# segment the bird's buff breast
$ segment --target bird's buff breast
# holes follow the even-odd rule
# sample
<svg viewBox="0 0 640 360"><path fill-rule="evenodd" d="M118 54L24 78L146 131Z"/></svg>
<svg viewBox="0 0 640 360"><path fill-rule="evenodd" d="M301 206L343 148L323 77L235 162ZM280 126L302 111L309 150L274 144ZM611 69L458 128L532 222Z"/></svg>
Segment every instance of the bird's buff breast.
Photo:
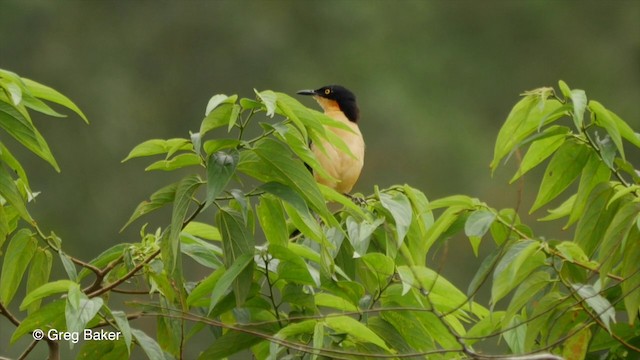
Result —
<svg viewBox="0 0 640 360"><path fill-rule="evenodd" d="M364 163L364 155L365 145L360 131L356 123L349 122L346 118L342 119L332 116L331 117L348 125L354 132L350 132L345 130L332 127L325 127L327 131L331 131L340 137L349 149L353 156L344 152L325 141L322 142L323 152L319 146L312 146L312 150L325 170L334 178L341 181L337 181L323 178L317 174L315 176L318 182L333 188L337 191L343 193L349 193L358 179Z"/></svg>

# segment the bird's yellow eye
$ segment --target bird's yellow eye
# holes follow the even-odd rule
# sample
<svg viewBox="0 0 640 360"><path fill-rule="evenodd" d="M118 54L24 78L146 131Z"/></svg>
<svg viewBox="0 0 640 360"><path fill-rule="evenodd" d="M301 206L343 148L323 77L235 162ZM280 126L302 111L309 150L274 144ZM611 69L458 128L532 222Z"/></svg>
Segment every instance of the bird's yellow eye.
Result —
<svg viewBox="0 0 640 360"><path fill-rule="evenodd" d="M330 89L325 89L324 93L326 94L324 95L328 95L332 92L331 91Z"/></svg>

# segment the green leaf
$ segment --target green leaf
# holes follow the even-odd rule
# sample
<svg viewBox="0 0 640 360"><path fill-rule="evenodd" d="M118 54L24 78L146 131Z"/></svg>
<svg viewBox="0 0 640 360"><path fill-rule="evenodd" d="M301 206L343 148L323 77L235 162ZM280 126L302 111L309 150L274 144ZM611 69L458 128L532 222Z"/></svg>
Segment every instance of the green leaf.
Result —
<svg viewBox="0 0 640 360"><path fill-rule="evenodd" d="M322 178L335 181L336 179L331 176L319 162L314 154L311 150L307 141L303 137L301 133L292 125L274 124L273 127L279 139L287 144L291 149L302 161L313 169L314 173L319 174Z"/></svg>
<svg viewBox="0 0 640 360"><path fill-rule="evenodd" d="M465 223L465 235L469 237L475 236L476 237L480 237L484 236L489 229L496 218L496 214L486 209L480 209L471 213L467 219Z"/></svg>
<svg viewBox="0 0 640 360"><path fill-rule="evenodd" d="M209 155L213 154L219 151L229 149L236 148L240 145L240 141L236 139L215 139L213 140L208 140L203 144L203 148L206 154Z"/></svg>
<svg viewBox="0 0 640 360"><path fill-rule="evenodd" d="M180 154L170 159L166 160L160 160L153 163L144 169L147 171L158 170L167 171L171 171L185 167L199 165L200 163L200 158L197 154L191 153L186 153L184 154Z"/></svg>
<svg viewBox="0 0 640 360"><path fill-rule="evenodd" d="M20 305L20 310L23 311L33 302L48 296L59 293L67 293L72 286L77 286L77 283L69 280L58 280L51 282L47 283L28 293Z"/></svg>
<svg viewBox="0 0 640 360"><path fill-rule="evenodd" d="M557 245L556 244L556 249L568 260L574 262L585 264L589 262L589 258L588 257L580 246L574 242L570 241L564 241Z"/></svg>
<svg viewBox="0 0 640 360"><path fill-rule="evenodd" d="M216 269L222 266L220 258L222 255L222 250L218 247L196 237L189 235L183 231L180 238L180 248L182 253L190 257L197 262L202 265L212 269Z"/></svg>
<svg viewBox="0 0 640 360"><path fill-rule="evenodd" d="M191 291L187 298L187 304L192 307L195 306L205 308L209 306L211 301L210 301L213 289L221 277L226 271L225 267L220 267L211 273L205 278L199 282L195 288Z"/></svg>
<svg viewBox="0 0 640 360"><path fill-rule="evenodd" d="M611 171L609 168L594 152L590 151L590 156L582 171L577 192L577 196L571 211L568 222L563 228L566 229L582 217L590 195L593 189L599 184L608 181L611 176Z"/></svg>
<svg viewBox="0 0 640 360"><path fill-rule="evenodd" d="M25 272L29 264L37 249L37 242L30 230L25 229L21 229L12 237L7 248L2 267L2 271L0 274L0 302L5 305L9 304L13 298L19 286Z"/></svg>
<svg viewBox="0 0 640 360"><path fill-rule="evenodd" d="M539 138L534 141L529 148L523 158L516 173L508 183L513 183L523 175L540 164L543 161L553 154L566 140L569 129L562 126L551 126L541 133Z"/></svg>
<svg viewBox="0 0 640 360"><path fill-rule="evenodd" d="M210 346L198 356L197 360L225 359L238 352L248 348L257 344L264 340L260 337L242 332L230 330L232 331L228 331L218 338L214 340Z"/></svg>
<svg viewBox="0 0 640 360"><path fill-rule="evenodd" d="M144 352L150 360L165 360L165 357L163 351L155 340L142 331L137 329L131 329L131 333Z"/></svg>
<svg viewBox="0 0 640 360"><path fill-rule="evenodd" d="M581 173L589 158L590 154L589 150L586 146L578 144L572 141L568 141L563 143L554 155L548 165L541 183L539 191L535 201L530 211L532 213L555 198L563 192L577 177Z"/></svg>
<svg viewBox="0 0 640 360"><path fill-rule="evenodd" d="M226 100L206 115L201 124L199 132L202 138L206 133L217 128L225 126L229 127L229 123L237 121L232 117L238 115L237 111L234 111L234 106L237 96L233 95Z"/></svg>
<svg viewBox="0 0 640 360"><path fill-rule="evenodd" d="M321 322L317 322L315 325L313 332L313 347L314 351L311 360L317 360L318 353L320 348L321 350L324 346L324 341L325 331L324 324Z"/></svg>
<svg viewBox="0 0 640 360"><path fill-rule="evenodd" d="M345 316L337 316L335 317L327 317L324 321L326 326L339 333L345 333L349 335L357 341L370 343L374 344L383 349L391 352L391 350L381 338L365 325L352 318Z"/></svg>
<svg viewBox="0 0 640 360"><path fill-rule="evenodd" d="M216 216L216 223L221 233L223 241L224 259L225 265L228 270L223 277L227 282L233 282L233 289L237 306L241 306L248 295L252 283L253 273L253 266L249 266L253 261L255 240L250 230L247 226L241 214L230 209L220 209ZM210 311L215 305L229 285L225 283L225 287L220 289L222 278L216 285L217 293L215 289L210 306Z"/></svg>
<svg viewBox="0 0 640 360"><path fill-rule="evenodd" d="M185 227L182 232L192 235L196 237L208 240L219 241L222 239L221 235L218 229L213 226L208 224L195 221L190 221Z"/></svg>
<svg viewBox="0 0 640 360"><path fill-rule="evenodd" d="M65 319L64 315L66 299L59 299L43 306L23 319L20 324L16 329L13 334L10 341L12 344L22 336L36 329L44 330L48 328L63 330L65 326Z"/></svg>
<svg viewBox="0 0 640 360"><path fill-rule="evenodd" d="M402 244L407 233L412 220L413 214L411 204L406 196L399 192L393 192L392 194L386 193L379 193L380 204L390 213L394 220L396 233L396 244L398 247Z"/></svg>
<svg viewBox="0 0 640 360"><path fill-rule="evenodd" d="M494 271L493 280L493 284L491 292L491 303L495 304L523 281L531 272L545 263L546 258L543 252L540 251L540 242L533 240L521 240L512 245L498 263Z"/></svg>
<svg viewBox="0 0 640 360"><path fill-rule="evenodd" d="M12 154L6 146L0 141L0 164L3 162L10 168L17 173L18 176L26 186L29 189L29 182L26 173L24 169L20 163Z"/></svg>
<svg viewBox="0 0 640 360"><path fill-rule="evenodd" d="M26 292L28 293L48 282L52 266L52 253L48 250L38 248L34 255L30 264L29 273L27 280ZM30 304L27 310L31 313L40 308L40 299Z"/></svg>
<svg viewBox="0 0 640 360"><path fill-rule="evenodd" d="M276 108L277 94L270 90L259 92L254 89L254 91L258 97L260 101L266 108L266 115L269 117L273 117Z"/></svg>
<svg viewBox="0 0 640 360"><path fill-rule="evenodd" d="M492 171L496 169L500 161L524 140L542 125L547 124L563 116L565 112L556 112L556 110L562 106L557 100L549 100L546 98L552 94L549 90L542 95L534 94L527 95L514 106L499 132L494 149L494 157L490 166Z"/></svg>
<svg viewBox="0 0 640 360"><path fill-rule="evenodd" d="M178 183L175 194L171 219L171 225L168 240L170 244L170 249L171 253L170 258L172 259L171 268L175 267L175 263L179 249L179 235L181 231L188 212L189 206L193 200L193 195L198 188L203 183L197 175L191 175L184 178Z"/></svg>
<svg viewBox="0 0 640 360"><path fill-rule="evenodd" d="M429 203L426 210L433 210L441 208L450 207L456 207L460 209L465 209L470 210L474 208L481 203L476 198L472 198L466 195L454 195L443 198L434 200Z"/></svg>
<svg viewBox="0 0 640 360"><path fill-rule="evenodd" d="M573 122L577 129L581 130L583 122L584 117L584 113L586 109L587 105L587 98L586 94L584 90L575 89L571 90L570 97L573 104Z"/></svg>
<svg viewBox="0 0 640 360"><path fill-rule="evenodd" d="M321 192L325 199L329 202L334 202L344 206L346 208L353 214L356 214L362 218L364 218L367 216L360 206L356 205L353 200L338 192L332 188L322 184L318 183L318 186Z"/></svg>
<svg viewBox="0 0 640 360"><path fill-rule="evenodd" d="M636 133L629 125L616 114L611 111L607 110L609 115L614 122L622 137L634 145L640 148L640 134Z"/></svg>
<svg viewBox="0 0 640 360"><path fill-rule="evenodd" d="M278 279L298 284L321 286L320 280L316 269L306 263L301 255L298 254L284 246L271 244L269 246L269 254L274 258L279 260L277 268ZM274 271L270 267L269 271Z"/></svg>
<svg viewBox="0 0 640 360"><path fill-rule="evenodd" d="M597 290L592 285L575 283L577 284L570 284L576 292L594 311L594 315L599 317L606 329L610 332L610 323L615 321L615 310L613 306L605 297L601 296Z"/></svg>
<svg viewBox="0 0 640 360"><path fill-rule="evenodd" d="M121 160L124 162L133 158L143 157L169 153L170 151L175 153L177 151L193 151L193 145L189 140L182 138L173 138L168 140L160 139L151 139L137 145L132 149L125 159Z"/></svg>
<svg viewBox="0 0 640 360"><path fill-rule="evenodd" d="M287 246L288 238L284 208L281 201L273 196L267 194L260 197L260 203L256 208L258 219L261 225L262 230L269 244Z"/></svg>
<svg viewBox="0 0 640 360"><path fill-rule="evenodd" d="M569 360L574 360L585 359L588 351L592 335L589 327L585 327L580 323L568 332L573 335L564 342L563 350L562 355L564 359Z"/></svg>
<svg viewBox="0 0 640 360"><path fill-rule="evenodd" d="M601 282L605 279L609 270L616 266L622 255L621 250L625 248L625 244L628 240L628 236L631 229L636 223L637 218L640 213L640 203L636 202L628 202L622 205L613 218L607 229L601 242L599 251L601 260L600 276Z"/></svg>
<svg viewBox="0 0 640 360"><path fill-rule="evenodd" d="M209 313L213 310L220 300L232 286L236 287L238 285L232 285L238 282L238 280L243 278L246 270L250 270L251 276L254 270L249 265L253 263L253 254L245 253L236 258L229 268L225 271L216 283L212 291L209 306ZM251 281L247 282L249 283L239 284L244 286L248 285L251 286ZM243 295L236 292L236 296ZM241 301L237 306L241 306Z"/></svg>
<svg viewBox="0 0 640 360"><path fill-rule="evenodd" d="M450 228L467 209L466 207L455 206L451 206L444 211L436 220L433 224L427 231L426 236L424 240L424 247L425 251L428 251L438 238Z"/></svg>
<svg viewBox="0 0 640 360"><path fill-rule="evenodd" d="M158 190L151 195L149 200L145 200L138 205L127 222L120 231L122 231L138 218L173 202L175 198L176 190L178 186L179 182L177 182L164 187Z"/></svg>
<svg viewBox="0 0 640 360"><path fill-rule="evenodd" d="M0 162L0 197L4 198L20 215L24 220L30 223L34 222L27 210L25 202L11 175L7 171L4 166Z"/></svg>
<svg viewBox="0 0 640 360"><path fill-rule="evenodd" d="M411 203L413 214L412 220L407 235L408 240L406 243L408 247L415 265L425 265L428 250L424 241L426 237L427 231L434 223L434 217L432 212L429 208L430 203L424 193L407 185L404 185L404 192Z"/></svg>
<svg viewBox="0 0 640 360"><path fill-rule="evenodd" d="M315 301L315 305L319 307L325 307L339 310L349 312L357 312L359 311L358 307L353 304L348 300L338 296L327 293L319 293L314 295Z"/></svg>
<svg viewBox="0 0 640 360"><path fill-rule="evenodd" d="M0 77L0 87L4 89L5 91L9 93L12 102L14 106L19 106L22 101L22 96L23 98L21 87L10 79L4 79Z"/></svg>
<svg viewBox="0 0 640 360"><path fill-rule="evenodd" d="M520 315L517 315L512 318L510 323L508 325L509 330L505 331L502 335L511 350L513 354L520 354L524 353L525 341L526 338L527 324Z"/></svg>
<svg viewBox="0 0 640 360"><path fill-rule="evenodd" d="M21 78L25 86L34 97L42 99L53 102L63 106L73 111L83 119L86 123L90 123L82 111L69 99L65 96L54 89L47 86L26 78Z"/></svg>
<svg viewBox="0 0 640 360"><path fill-rule="evenodd" d="M519 285L512 298L503 319L502 325L503 323L502 329L506 330L512 319L520 310L534 299L535 299L536 294L552 283L551 278L548 272L540 271L530 275Z"/></svg>
<svg viewBox="0 0 640 360"><path fill-rule="evenodd" d="M608 201L612 195L613 191L608 183L600 183L592 191L585 206L585 210L582 216L577 223L575 234L573 241L580 246L589 258L593 255L618 208L618 202L607 207Z"/></svg>
<svg viewBox="0 0 640 360"><path fill-rule="evenodd" d="M349 236L349 240L354 250L353 257L358 258L367 253L371 236L378 227L384 223L384 218L379 218L371 222L367 220L356 221L353 217L349 216L346 221L347 231Z"/></svg>
<svg viewBox="0 0 640 360"><path fill-rule="evenodd" d="M609 111L600 103L594 100L590 100L588 106L589 110L595 115L595 124L605 129L607 133L611 138L617 149L620 155L623 160L625 159L625 155L622 142L622 138L620 132L618 128L618 124L611 115L610 111Z"/></svg>
<svg viewBox="0 0 640 360"><path fill-rule="evenodd" d="M626 310L629 324L633 326L638 315L638 311L640 308L640 276L637 275L640 271L640 265L638 261L640 258L640 246L638 246L638 242L640 241L637 230L632 230L632 232L635 236L630 235L623 252L623 256L621 270L621 275L625 280L621 282L621 289L624 296L624 303Z"/></svg>
<svg viewBox="0 0 640 360"><path fill-rule="evenodd" d="M234 174L239 160L239 154L237 150L233 150L228 153L221 151L219 151L209 157L207 161L207 183L206 206L210 205L220 193L224 190Z"/></svg>
<svg viewBox="0 0 640 360"><path fill-rule="evenodd" d="M76 286L69 288L69 295L67 298L67 303L65 309L65 318L68 331L82 333L86 327L88 323L95 317L104 304L102 298L98 297L90 299ZM71 292L78 292L79 300L77 306L73 303Z"/></svg>
<svg viewBox="0 0 640 360"><path fill-rule="evenodd" d="M561 92L565 98L570 98L571 94L571 90L568 85L567 83L562 80L559 80L558 84L561 91Z"/></svg>
<svg viewBox="0 0 640 360"><path fill-rule="evenodd" d="M77 281L77 271L75 265L69 256L64 253L61 249L58 253L59 257L67 275L69 279L75 282Z"/></svg>
<svg viewBox="0 0 640 360"><path fill-rule="evenodd" d="M127 318L127 314L122 311L111 311L111 315L113 316L113 319L118 327L118 329L122 335L128 351L130 352L131 343L132 339L132 334L129 322Z"/></svg>
<svg viewBox="0 0 640 360"><path fill-rule="evenodd" d="M268 182L258 188L276 196L284 201L283 206L293 223L300 232L317 242L323 244L328 244L320 226L302 198L299 194L289 187L276 182Z"/></svg>
<svg viewBox="0 0 640 360"><path fill-rule="evenodd" d="M328 210L321 192L320 191L315 180L311 174L300 161L294 161L291 156L290 152L284 144L276 140L270 138L266 138L255 144L254 153L267 165L275 177L283 184L292 188L310 204L312 208L320 214L325 221L331 222L330 225L337 225Z"/></svg>
<svg viewBox="0 0 640 360"><path fill-rule="evenodd" d="M112 360L118 360L130 358L130 353L124 340L121 337L119 340L87 341L84 342L75 360L89 359Z"/></svg>
<svg viewBox="0 0 640 360"><path fill-rule="evenodd" d="M213 110L219 106L220 105L226 103L235 103L237 96L235 95L229 96L222 94L216 94L210 98L205 111L205 116L208 116L211 112Z"/></svg>
<svg viewBox="0 0 640 360"><path fill-rule="evenodd" d="M547 209L548 215L538 219L538 221L550 221L559 219L571 215L577 196L575 193L568 198L559 206L553 209Z"/></svg>
<svg viewBox="0 0 640 360"><path fill-rule="evenodd" d="M358 261L356 270L358 275L366 289L372 294L379 294L390 283L395 271L395 265L392 259L380 253L367 253Z"/></svg>
<svg viewBox="0 0 640 360"><path fill-rule="evenodd" d="M275 336L278 339L285 339L297 336L303 334L312 334L318 322L315 320L306 320L298 322L292 323L286 326L276 333Z"/></svg>

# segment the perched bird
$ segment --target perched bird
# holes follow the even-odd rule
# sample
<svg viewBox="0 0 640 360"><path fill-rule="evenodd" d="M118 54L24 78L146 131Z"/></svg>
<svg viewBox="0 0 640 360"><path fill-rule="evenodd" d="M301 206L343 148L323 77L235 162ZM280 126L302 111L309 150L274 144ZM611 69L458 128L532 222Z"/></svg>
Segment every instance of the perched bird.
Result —
<svg viewBox="0 0 640 360"><path fill-rule="evenodd" d="M364 163L364 154L365 146L363 137L358 126L359 112L354 94L344 87L337 85L328 85L315 90L303 90L296 92L301 95L311 95L318 103L326 115L345 124L353 130L352 132L334 127L325 127L327 131L332 131L341 138L354 156L349 155L325 141L321 144L326 153L321 150L319 146L311 143L311 149L326 172L338 181L323 178L318 174L314 174L315 179L320 183L328 186L344 194L349 194L359 177Z"/></svg>

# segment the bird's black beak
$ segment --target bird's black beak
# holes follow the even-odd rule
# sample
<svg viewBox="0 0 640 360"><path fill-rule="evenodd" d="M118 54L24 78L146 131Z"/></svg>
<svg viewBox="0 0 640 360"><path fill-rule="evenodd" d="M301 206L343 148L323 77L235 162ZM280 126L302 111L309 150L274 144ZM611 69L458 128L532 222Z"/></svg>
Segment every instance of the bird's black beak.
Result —
<svg viewBox="0 0 640 360"><path fill-rule="evenodd" d="M301 90L296 92L298 93L296 94L305 95L312 95L310 96L316 95L316 91L314 90Z"/></svg>

